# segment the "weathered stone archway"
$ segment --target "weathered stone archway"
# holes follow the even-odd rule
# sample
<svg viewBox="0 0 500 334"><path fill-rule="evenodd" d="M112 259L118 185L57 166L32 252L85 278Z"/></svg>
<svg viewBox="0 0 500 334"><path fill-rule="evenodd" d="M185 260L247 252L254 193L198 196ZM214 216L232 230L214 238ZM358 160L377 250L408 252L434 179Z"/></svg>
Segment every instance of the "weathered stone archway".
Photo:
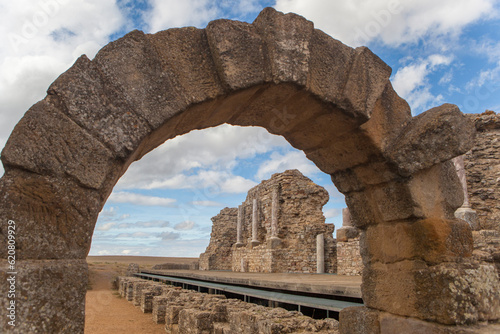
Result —
<svg viewBox="0 0 500 334"><path fill-rule="evenodd" d="M204 29L187 28L167 30L150 36L136 30L103 48L92 61L83 56L50 86L47 97L33 106L15 128L2 154L6 173L0 181L0 212L2 217L0 247L2 258L6 260L8 219L16 223L17 332L62 332L77 333L83 331L85 286L87 274L86 258L97 216L117 181L129 165L168 139L190 131L223 124L262 126L272 133L282 135L295 147L302 150L324 172L330 174L335 185L345 194L352 216L362 230L362 252L366 268L363 280L363 296L367 307L344 312L344 325L350 328L391 331L390 323L408 326L418 319L445 324L462 324L500 318L499 292L494 269L468 262L472 249L471 233L467 225L454 219L453 213L462 203L461 187L449 159L466 152L471 147L472 127L454 105L443 105L412 119L407 103L394 92L389 80L391 69L366 48L351 49L314 28L312 23L299 16L265 9L252 24L226 20L213 21ZM4 261L1 275L3 292L8 268ZM3 293L1 317L5 319L7 296ZM3 330L12 329L5 323Z"/></svg>

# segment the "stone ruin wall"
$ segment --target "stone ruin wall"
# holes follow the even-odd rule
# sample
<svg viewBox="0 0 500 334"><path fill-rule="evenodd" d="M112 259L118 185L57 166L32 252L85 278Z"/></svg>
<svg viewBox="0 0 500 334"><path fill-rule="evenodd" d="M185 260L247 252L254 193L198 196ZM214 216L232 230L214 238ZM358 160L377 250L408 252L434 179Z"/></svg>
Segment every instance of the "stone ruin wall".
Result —
<svg viewBox="0 0 500 334"><path fill-rule="evenodd" d="M269 179L249 190L246 200L241 204L241 208L224 208L220 214L212 218L213 224L210 243L205 252L200 257L200 270L225 270L255 272L302 272L309 273L317 271L317 240L317 236L322 234L324 238L324 272L336 272L337 261L336 256L336 243L333 237L334 224L326 224L322 209L328 200L328 194L325 189L315 184L309 179L296 170L292 170L279 174L275 174ZM255 237L253 236L252 225L254 210L254 199L257 200L257 216L258 226ZM273 205L273 194L278 198L275 233L272 226ZM237 232L238 210L240 210L242 218L240 244L237 244Z"/></svg>
<svg viewBox="0 0 500 334"><path fill-rule="evenodd" d="M209 244L205 252L200 255L199 264L199 268L202 270L231 270L232 254L232 246L236 240L236 232L237 208L223 208L219 214L211 218L212 222L212 230Z"/></svg>
<svg viewBox="0 0 500 334"><path fill-rule="evenodd" d="M474 122L477 132L474 147L464 157L468 191L470 199L471 206L477 213L480 230L495 230L500 233L500 124L500 116L490 111L480 114L466 114Z"/></svg>

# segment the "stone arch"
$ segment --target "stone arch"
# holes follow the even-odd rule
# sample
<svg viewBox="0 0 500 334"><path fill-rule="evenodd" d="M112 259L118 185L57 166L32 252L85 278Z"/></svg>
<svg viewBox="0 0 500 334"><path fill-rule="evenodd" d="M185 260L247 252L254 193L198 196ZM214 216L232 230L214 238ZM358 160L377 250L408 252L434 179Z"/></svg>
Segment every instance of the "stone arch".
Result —
<svg viewBox="0 0 500 334"><path fill-rule="evenodd" d="M17 272L20 283L18 296L28 300L17 313L20 332L34 327L53 332L66 331L74 333L83 331L85 283L87 270L85 261L97 216L117 181L129 165L168 139L191 131L223 124L262 126L272 133L282 135L326 173L330 174L335 185L344 194L354 220L362 231L362 255L367 269L363 278L363 296L367 307L345 313L345 323L360 327L383 312L447 324L471 323L496 317L500 314L497 293L489 291L486 299L481 294L491 286L479 285L490 277L488 270L470 263L458 265L472 250L470 230L452 215L461 204L461 189L450 159L465 152L471 147L472 127L455 106L443 105L412 119L408 104L395 93L389 80L391 69L367 48L352 49L313 27L313 23L295 14L282 14L268 7L252 24L226 20L213 21L204 29L186 28L166 30L149 36L137 30L104 47L92 61L83 56L49 87L46 98L34 105L15 128L2 153L5 174L0 181L2 228L1 251L6 259L7 219L16 222ZM477 290L462 293L459 304L449 283L457 277L477 280ZM368 311L370 317L347 317ZM395 287L388 279L392 276L401 283ZM44 309L39 315L32 309Z"/></svg>

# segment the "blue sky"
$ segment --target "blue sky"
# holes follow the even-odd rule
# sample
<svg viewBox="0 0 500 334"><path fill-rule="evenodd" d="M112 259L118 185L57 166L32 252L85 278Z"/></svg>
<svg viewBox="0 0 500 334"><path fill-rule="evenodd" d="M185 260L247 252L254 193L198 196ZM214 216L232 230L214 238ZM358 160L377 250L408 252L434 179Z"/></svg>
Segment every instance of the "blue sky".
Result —
<svg viewBox="0 0 500 334"><path fill-rule="evenodd" d="M151 33L165 29L190 25L202 28L212 19L225 18L251 22L264 7L271 6L283 12L295 12L314 22L315 26L352 47L366 45L393 68L391 80L397 92L410 103L414 116L441 103L455 103L466 113L480 113L487 109L500 111L500 38L499 1L491 0L388 0L279 0L275 1L145 0L73 0L9 1L1 0L0 7L0 148L4 146L14 126L30 106L44 97L47 87L83 53L92 58L100 48L131 30L138 29ZM91 255L107 254L173 256L198 256L208 244L212 218L225 206L234 207L243 201L248 189L277 172L296 167L330 192L330 202L323 208L328 222L341 226L340 211L345 205L342 195L337 192L327 175L323 174L299 151L295 150L281 137L273 136L259 128L241 128L224 125L219 127L193 132L169 141L131 166L116 186L99 217L93 239Z"/></svg>

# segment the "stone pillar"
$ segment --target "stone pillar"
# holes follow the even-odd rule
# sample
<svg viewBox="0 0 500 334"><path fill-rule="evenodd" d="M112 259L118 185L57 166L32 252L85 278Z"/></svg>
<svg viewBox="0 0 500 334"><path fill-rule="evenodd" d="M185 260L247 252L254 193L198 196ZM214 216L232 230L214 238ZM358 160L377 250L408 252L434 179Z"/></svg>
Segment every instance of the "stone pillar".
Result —
<svg viewBox="0 0 500 334"><path fill-rule="evenodd" d="M239 205L238 209L237 224L237 238L236 247L241 247L244 245L242 241L242 227L244 216L244 207L243 205Z"/></svg>
<svg viewBox="0 0 500 334"><path fill-rule="evenodd" d="M252 239L251 241L252 247L257 246L261 243L258 240L258 222L259 224L258 217L258 211L257 200L255 197L253 200L252 223Z"/></svg>
<svg viewBox="0 0 500 334"><path fill-rule="evenodd" d="M272 195L272 203L271 224L271 237L278 237L278 216L279 206L278 189L274 187Z"/></svg>
<svg viewBox="0 0 500 334"><path fill-rule="evenodd" d="M342 211L343 220L343 224L342 227L349 227L353 226L351 219L351 216L348 208L343 208Z"/></svg>
<svg viewBox="0 0 500 334"><path fill-rule="evenodd" d="M472 230L479 230L478 218L476 211L471 208L470 205L468 193L467 188L466 176L463 156L458 156L452 160L454 164L456 171L462 187L463 193L464 201L461 207L456 210L454 214L456 218L464 220L469 224Z"/></svg>
<svg viewBox="0 0 500 334"><path fill-rule="evenodd" d="M276 186L273 190L272 196L272 200L271 223L271 236L268 243L268 248L273 249L278 248L281 244L281 240L278 236L278 224L279 202L279 190Z"/></svg>
<svg viewBox="0 0 500 334"><path fill-rule="evenodd" d="M358 237L360 232L359 233L359 229L355 227L352 221L349 209L345 207L342 211L343 219L343 223L342 227L337 230L337 242L346 242L350 239L353 239Z"/></svg>
<svg viewBox="0 0 500 334"><path fill-rule="evenodd" d="M318 234L316 239L317 243L317 273L324 273L325 264L324 251L324 235L322 234Z"/></svg>

